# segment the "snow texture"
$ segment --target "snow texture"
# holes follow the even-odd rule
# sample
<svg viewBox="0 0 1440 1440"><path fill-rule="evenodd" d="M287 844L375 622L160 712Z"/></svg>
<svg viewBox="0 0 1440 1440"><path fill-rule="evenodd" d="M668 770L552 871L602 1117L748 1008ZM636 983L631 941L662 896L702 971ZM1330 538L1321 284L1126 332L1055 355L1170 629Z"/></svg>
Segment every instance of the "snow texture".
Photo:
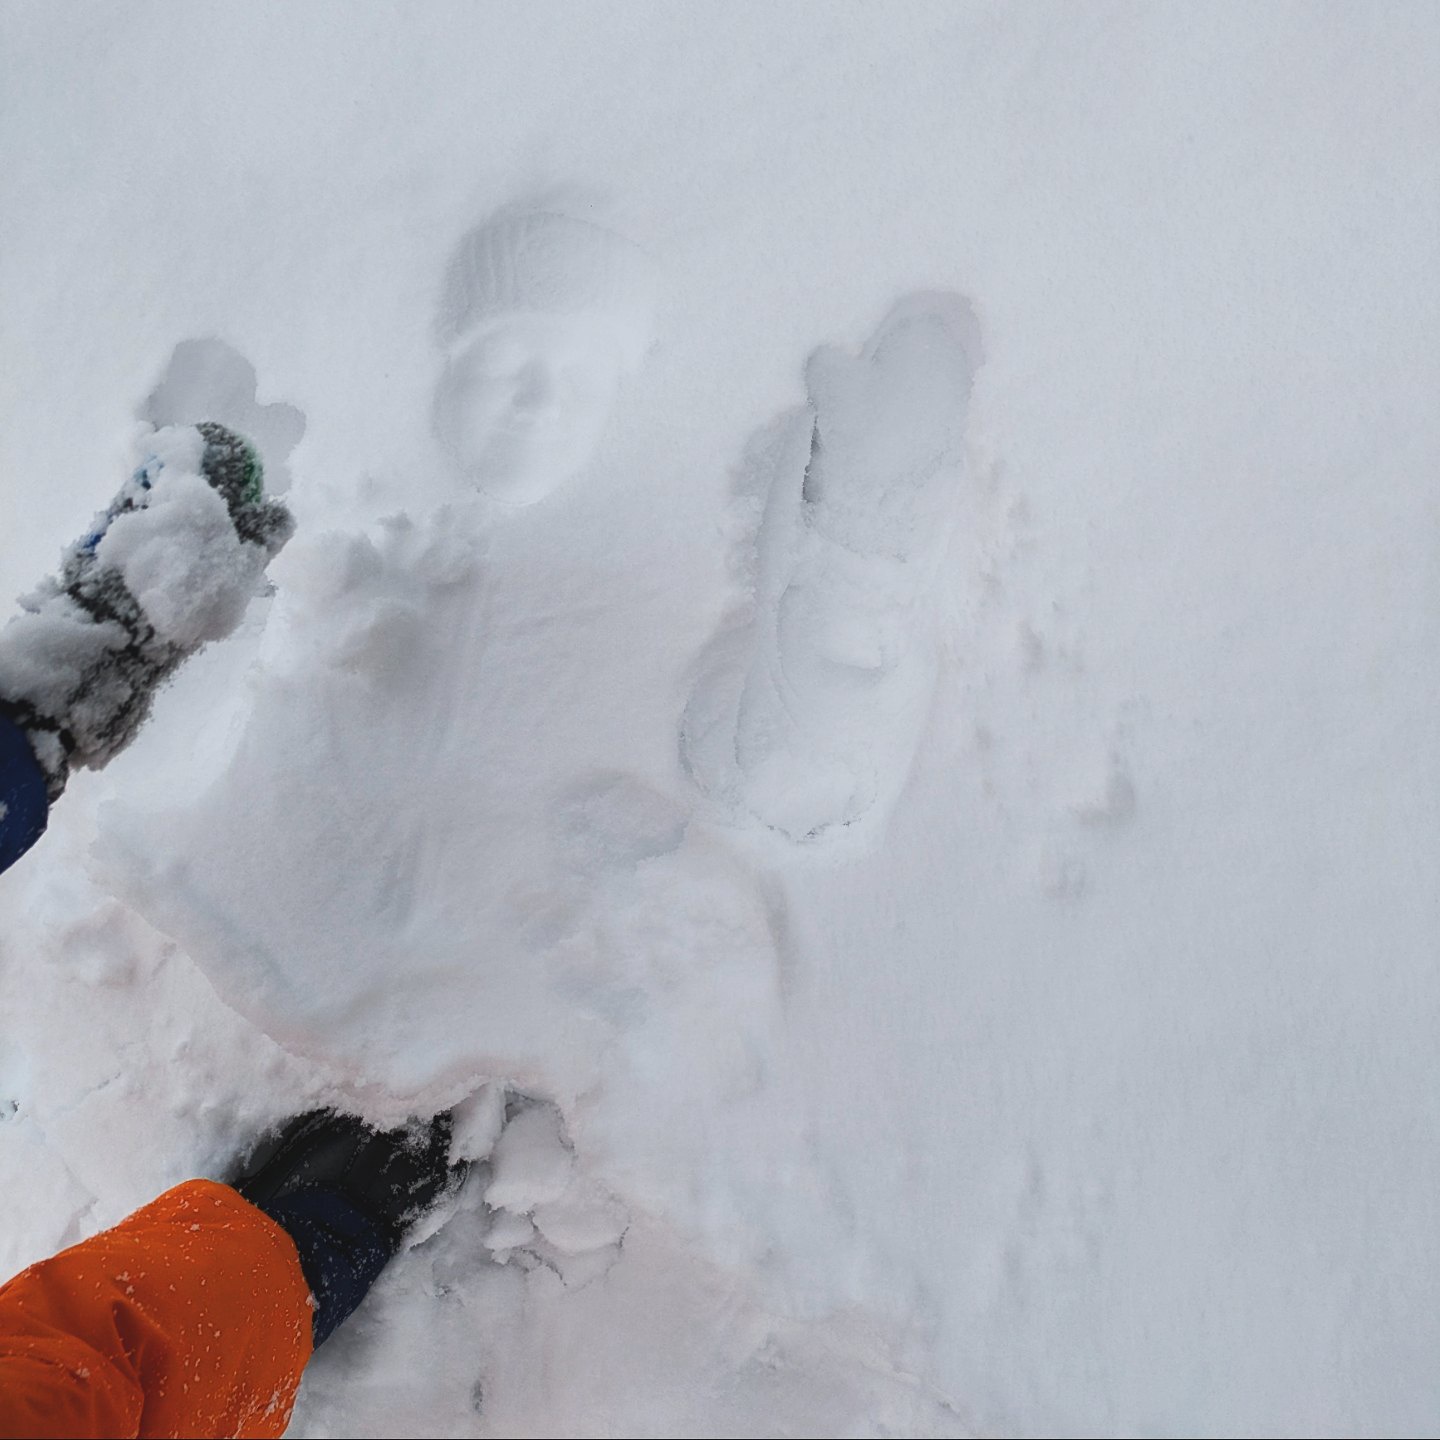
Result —
<svg viewBox="0 0 1440 1440"><path fill-rule="evenodd" d="M286 1114L335 1103L385 1123L454 1103L473 1178L424 1227L306 1373L294 1435L1440 1434L1440 1333L1440 749L1436 745L1440 21L1433 7L836 4L274 3L63 5L19 0L0 17L0 330L25 361L0 379L0 591L25 591L121 478L136 436L203 416L255 432L299 527L233 634L181 667L128 750L70 785L41 844L0 880L0 1264L13 1268L113 1221L184 1176L216 1173ZM213 634L157 511L113 550L178 635ZM180 486L172 515L208 535L204 498Z"/></svg>

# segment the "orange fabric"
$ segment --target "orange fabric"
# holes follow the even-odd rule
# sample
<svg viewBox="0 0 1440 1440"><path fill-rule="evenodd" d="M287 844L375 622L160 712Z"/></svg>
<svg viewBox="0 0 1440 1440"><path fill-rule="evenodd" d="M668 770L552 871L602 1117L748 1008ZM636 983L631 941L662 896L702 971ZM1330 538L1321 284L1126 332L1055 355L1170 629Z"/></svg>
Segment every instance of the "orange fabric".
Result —
<svg viewBox="0 0 1440 1440"><path fill-rule="evenodd" d="M281 1437L289 1421L298 1381L312 1350L310 1297L294 1244L284 1230L228 1186L197 1179L170 1190L111 1229L25 1270L0 1289L0 1437Z"/></svg>

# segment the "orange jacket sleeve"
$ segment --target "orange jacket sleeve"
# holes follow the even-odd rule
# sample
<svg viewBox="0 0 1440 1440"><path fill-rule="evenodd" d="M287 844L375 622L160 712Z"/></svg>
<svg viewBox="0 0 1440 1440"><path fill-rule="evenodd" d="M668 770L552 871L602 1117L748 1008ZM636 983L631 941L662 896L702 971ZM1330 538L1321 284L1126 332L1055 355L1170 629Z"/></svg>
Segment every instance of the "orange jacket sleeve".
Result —
<svg viewBox="0 0 1440 1440"><path fill-rule="evenodd" d="M311 1351L311 1298L294 1244L284 1230L228 1186L198 1179L177 1186L112 1228L22 1272L0 1289L0 1437L279 1437L288 1424L299 1380Z"/></svg>

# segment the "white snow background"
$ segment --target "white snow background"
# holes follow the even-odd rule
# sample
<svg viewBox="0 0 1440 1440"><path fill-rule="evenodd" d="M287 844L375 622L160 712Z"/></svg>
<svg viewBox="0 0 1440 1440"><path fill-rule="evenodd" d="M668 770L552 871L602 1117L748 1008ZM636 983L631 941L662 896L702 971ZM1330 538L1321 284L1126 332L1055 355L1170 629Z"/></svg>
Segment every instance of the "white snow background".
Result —
<svg viewBox="0 0 1440 1440"><path fill-rule="evenodd" d="M1440 971L1437 474L1440 457L1440 12L1429 4L881 4L11 3L0 14L0 594L25 591L123 480L142 421L225 420L257 436L300 524L240 631L184 669L127 755L72 782L40 847L0 882L0 1272L110 1224L172 1182L224 1169L267 1124L319 1102L393 1122L411 1109L461 1102L475 1177L310 1367L295 1435L1440 1434ZM580 472L525 509L491 502L455 473L432 431L446 265L475 228L558 214L633 245L654 297L580 323L580 347L644 335ZM797 519L812 429L828 489ZM582 289L589 250L559 248Z"/></svg>

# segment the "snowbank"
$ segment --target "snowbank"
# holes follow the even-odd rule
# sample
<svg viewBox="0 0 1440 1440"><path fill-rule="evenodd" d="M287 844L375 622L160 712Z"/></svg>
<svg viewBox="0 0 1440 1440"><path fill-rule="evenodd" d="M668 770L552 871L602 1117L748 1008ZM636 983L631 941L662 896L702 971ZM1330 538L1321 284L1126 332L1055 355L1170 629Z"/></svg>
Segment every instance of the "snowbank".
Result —
<svg viewBox="0 0 1440 1440"><path fill-rule="evenodd" d="M1197 7L327 4L5 9L0 329L27 358L0 383L1 591L23 591L117 484L135 422L249 421L291 483L299 531L236 635L183 670L135 745L102 775L75 779L41 848L0 883L0 1156L12 1267L110 1221L184 1174L214 1172L264 1124L319 1100L393 1119L414 1106L466 1102L478 1179L311 1367L295 1434L1426 1433L1440 1428L1437 860L1440 759L1433 741L1440 190L1433 163L1440 28L1427 8ZM489 257L474 331L447 331L447 275L470 238ZM507 270L525 237L564 233L554 265Z"/></svg>

